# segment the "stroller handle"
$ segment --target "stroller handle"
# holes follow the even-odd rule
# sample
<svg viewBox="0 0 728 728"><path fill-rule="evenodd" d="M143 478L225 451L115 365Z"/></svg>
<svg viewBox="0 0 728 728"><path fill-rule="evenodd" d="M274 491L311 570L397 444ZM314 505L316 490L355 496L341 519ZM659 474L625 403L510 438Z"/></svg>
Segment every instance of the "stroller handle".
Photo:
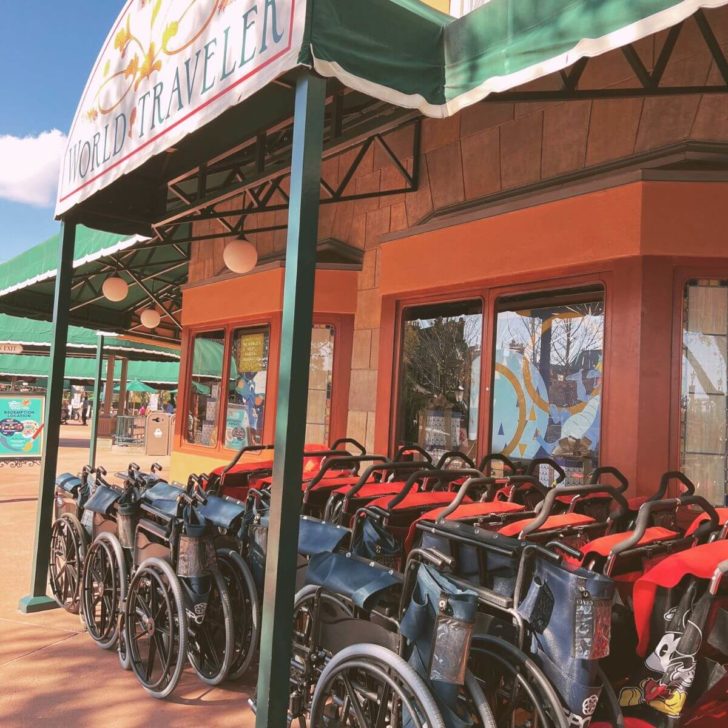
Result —
<svg viewBox="0 0 728 728"><path fill-rule="evenodd" d="M431 468L427 468L418 470L411 474L401 491L394 496L386 505L384 508L390 514L396 506L405 499L414 485L420 478L425 477L433 478L441 482L448 482L463 477L482 477L482 473L475 469L469 468L465 469L435 470Z"/></svg>
<svg viewBox="0 0 728 728"><path fill-rule="evenodd" d="M541 505L541 509L536 517L530 523L526 524L521 532L520 537L525 536L539 529L546 521L550 514L556 499L560 496L581 496L596 493L603 493L611 495L618 505L618 512L617 517L623 516L628 510L628 505L622 494L612 486L600 484L591 484L578 486L559 486L549 489Z"/></svg>
<svg viewBox="0 0 728 728"><path fill-rule="evenodd" d="M423 463L420 461L404 462L391 462L376 463L366 468L361 475L358 482L346 493L345 498L347 502L365 485L373 474L377 472L388 473L419 471L423 469ZM429 472L433 468L427 468Z"/></svg>
<svg viewBox="0 0 728 728"><path fill-rule="evenodd" d="M220 475L220 480L223 481L228 472L238 463L243 455L248 452L259 452L270 449L274 450L274 444L262 445L246 445L240 448L229 463L223 470Z"/></svg>
<svg viewBox="0 0 728 728"><path fill-rule="evenodd" d="M403 442L397 450L393 458L393 462L403 462L399 459L406 453L416 453L422 455L424 462L431 465L433 461L431 454L426 451L423 447L416 443Z"/></svg>
<svg viewBox="0 0 728 728"><path fill-rule="evenodd" d="M654 511L674 510L682 506L697 505L710 517L706 524L701 524L695 532L700 535L705 531L709 532L718 528L719 524L719 516L716 510L704 497L697 495L685 495L676 498L659 500L649 500L642 504L639 510L634 529L629 537L617 544L611 549L610 557L616 556L638 544L650 523L650 517Z"/></svg>
<svg viewBox="0 0 728 728"><path fill-rule="evenodd" d="M517 472L517 465L509 457L501 453L489 453L484 456L479 463L478 468L482 473L488 475L490 474L489 467L492 462L500 462L508 468L512 474ZM486 474L486 468L488 468L488 472Z"/></svg>
<svg viewBox="0 0 728 728"><path fill-rule="evenodd" d="M685 474L680 471L667 471L661 476L659 488L655 494L648 499L648 501L658 501L664 499L667 493L668 485L671 480L676 480L681 483L685 487L687 495L694 495L696 489L695 485Z"/></svg>
<svg viewBox="0 0 728 728"><path fill-rule="evenodd" d="M550 489L545 486L533 475L513 475L508 478L508 484L512 486L511 492L508 499L511 502L513 502L516 492L522 487L529 485L533 487L536 490L545 498Z"/></svg>
<svg viewBox="0 0 728 728"><path fill-rule="evenodd" d="M437 470L444 469L447 463L454 460L459 460L468 467L475 469L476 466L473 460L467 455L457 450L451 450L444 453L439 459L435 467Z"/></svg>
<svg viewBox="0 0 728 728"><path fill-rule="evenodd" d="M366 448L358 441L356 439L349 437L342 437L334 441L331 445L331 450L337 450L343 445L351 445L359 451L359 455L363 456L367 454Z"/></svg>
<svg viewBox="0 0 728 728"><path fill-rule="evenodd" d="M382 455L351 455L339 454L337 455L327 456L318 472L306 483L306 488L304 492L304 503L306 502L310 492L323 478L326 472L335 468L350 465L354 475L357 474L359 469L359 465L366 462L387 464L389 461L387 457Z"/></svg>
<svg viewBox="0 0 728 728"><path fill-rule="evenodd" d="M556 486L561 483L566 479L566 472L556 461L548 457L541 457L531 460L526 471L526 475L534 475L536 468L540 465L545 465L553 469L558 475L555 481Z"/></svg>
<svg viewBox="0 0 728 728"><path fill-rule="evenodd" d="M440 514L437 519L438 524L445 521L447 517L457 509L461 504L471 487L481 485L493 486L496 482L495 478L482 476L480 477L470 477L461 485L455 498Z"/></svg>
<svg viewBox="0 0 728 728"><path fill-rule="evenodd" d="M720 584L724 575L728 572L728 560L724 560L716 567L709 586L709 591L712 596L716 596L718 592Z"/></svg>
<svg viewBox="0 0 728 728"><path fill-rule="evenodd" d="M590 473L590 484L597 484L601 475L610 475L616 479L620 484L618 488L619 492L624 493L627 489L629 485L629 482L625 475L617 468L613 466L602 466L598 467Z"/></svg>

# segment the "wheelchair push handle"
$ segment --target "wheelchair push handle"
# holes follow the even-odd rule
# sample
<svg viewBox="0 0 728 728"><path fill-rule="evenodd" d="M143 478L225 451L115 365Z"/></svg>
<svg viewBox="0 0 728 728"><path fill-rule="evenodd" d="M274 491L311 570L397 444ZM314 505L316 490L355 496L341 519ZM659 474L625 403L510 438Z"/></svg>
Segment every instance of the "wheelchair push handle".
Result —
<svg viewBox="0 0 728 728"><path fill-rule="evenodd" d="M544 465L549 467L557 473L557 479L553 482L557 485L563 482L566 478L566 472L554 459L547 457L541 457L532 459L527 467L526 474L528 475L535 476L536 469L541 465Z"/></svg>
<svg viewBox="0 0 728 728"><path fill-rule="evenodd" d="M617 468L613 466L599 466L590 473L589 480L589 484L597 484L601 476L606 475L612 476L619 484L618 488L619 492L624 493L628 488L629 482L625 475Z"/></svg>
<svg viewBox="0 0 728 728"><path fill-rule="evenodd" d="M556 564L561 564L562 558L556 550L561 550L577 558L581 556L580 552L558 541L553 540L548 542L545 546L534 543L529 543L523 547L516 577L513 595L513 604L514 608L518 607L522 599L522 596L528 564L537 556L541 557Z"/></svg>
<svg viewBox="0 0 728 728"><path fill-rule="evenodd" d="M444 470L435 470L431 468L425 468L414 472L409 477L401 491L394 496L385 506L385 510L389 513L393 511L395 507L405 499L419 479L426 477L431 479L435 479L442 483L447 483L463 477L470 478L477 478L482 477L482 473L476 469L471 468Z"/></svg>
<svg viewBox="0 0 728 728"><path fill-rule="evenodd" d="M426 451L423 447L416 443L411 443L405 442L400 445L393 458L393 462L404 462L400 459L405 455L410 453L414 454L418 454L422 456L422 460L431 465L433 461L431 454Z"/></svg>

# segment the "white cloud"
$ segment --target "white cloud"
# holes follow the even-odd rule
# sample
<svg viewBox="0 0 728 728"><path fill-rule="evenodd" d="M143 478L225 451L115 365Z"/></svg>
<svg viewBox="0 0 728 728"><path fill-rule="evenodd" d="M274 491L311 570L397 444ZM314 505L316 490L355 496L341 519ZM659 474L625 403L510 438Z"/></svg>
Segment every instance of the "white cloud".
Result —
<svg viewBox="0 0 728 728"><path fill-rule="evenodd" d="M66 137L60 130L54 129L35 136L19 137L8 135L0 135L0 198L41 207L51 207L55 202L60 162L66 146Z"/></svg>

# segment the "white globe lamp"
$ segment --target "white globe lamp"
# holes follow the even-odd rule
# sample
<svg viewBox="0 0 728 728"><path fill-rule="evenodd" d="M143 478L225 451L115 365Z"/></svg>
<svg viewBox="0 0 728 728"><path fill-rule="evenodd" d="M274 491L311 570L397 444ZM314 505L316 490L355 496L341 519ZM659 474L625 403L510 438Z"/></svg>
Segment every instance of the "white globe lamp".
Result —
<svg viewBox="0 0 728 728"><path fill-rule="evenodd" d="M102 285L102 292L104 297L111 302L121 302L126 298L129 286L125 280L117 275L106 277Z"/></svg>
<svg viewBox="0 0 728 728"><path fill-rule="evenodd" d="M157 310L153 308L148 308L141 312L140 318L142 325L148 329L154 329L160 324L161 316Z"/></svg>
<svg viewBox="0 0 728 728"><path fill-rule="evenodd" d="M244 239L237 239L228 243L225 247L223 253L223 259L227 268L236 273L241 274L247 273L254 269L258 260L258 255L256 247L249 241Z"/></svg>

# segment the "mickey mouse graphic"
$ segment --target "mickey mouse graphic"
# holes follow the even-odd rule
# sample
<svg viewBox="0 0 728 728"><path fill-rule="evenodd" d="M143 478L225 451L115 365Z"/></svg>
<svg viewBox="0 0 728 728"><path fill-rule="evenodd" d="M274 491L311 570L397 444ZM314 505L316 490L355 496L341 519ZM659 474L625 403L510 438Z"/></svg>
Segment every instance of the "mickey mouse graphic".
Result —
<svg viewBox="0 0 728 728"><path fill-rule="evenodd" d="M668 716L679 716L684 708L688 691L694 680L696 669L696 657L702 641L702 632L695 623L690 620L692 605L674 625L678 607L673 607L664 614L666 631L646 660L645 667L657 676L642 679L637 686L627 686L621 690L619 700L622 707L647 705ZM685 652L680 651L681 643L690 645L691 651ZM683 640L688 631L692 632L691 639Z"/></svg>

